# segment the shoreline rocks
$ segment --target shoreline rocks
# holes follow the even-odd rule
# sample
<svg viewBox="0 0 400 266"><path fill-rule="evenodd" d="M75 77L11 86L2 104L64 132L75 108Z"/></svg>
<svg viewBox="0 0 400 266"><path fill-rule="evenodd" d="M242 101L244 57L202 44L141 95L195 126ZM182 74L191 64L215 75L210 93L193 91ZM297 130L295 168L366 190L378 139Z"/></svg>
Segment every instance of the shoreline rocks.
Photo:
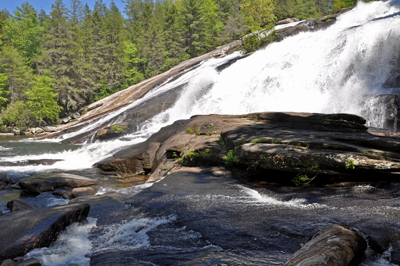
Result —
<svg viewBox="0 0 400 266"><path fill-rule="evenodd" d="M42 192L53 191L59 188L68 187L72 188L85 187L93 186L98 184L98 181L96 180L76 175L59 173L60 174L52 174L37 176L32 176L28 178L20 180L18 183L23 192L20 193L27 195L38 195L42 193Z"/></svg>
<svg viewBox="0 0 400 266"><path fill-rule="evenodd" d="M158 180L167 174L183 166L219 166L238 167L246 170L250 173L260 171L278 171L288 174L289 182L296 174L309 175L304 179L309 179L313 176L320 174L331 176L339 176L343 178L374 173L378 173L390 176L400 171L400 155L397 151L400 147L400 139L395 137L383 137L370 134L365 126L365 119L354 115L339 114L286 113L267 112L244 115L219 115L195 116L190 119L177 121L173 124L162 129L144 142L127 148L104 160L94 165L105 171L116 171L126 174L149 173L149 182ZM321 182L333 182L329 179Z"/></svg>
<svg viewBox="0 0 400 266"><path fill-rule="evenodd" d="M22 210L5 214L0 217L0 242L0 261L8 259L12 259L19 256L23 256L32 249L44 247L48 247L67 226L75 222L81 222L86 219L90 209L90 204L70 204L70 205L50 207L39 209L34 209Z"/></svg>
<svg viewBox="0 0 400 266"><path fill-rule="evenodd" d="M356 260L360 260L367 247L367 242L361 235L353 231L347 229L341 226L332 226L319 232L288 260L283 266L301 266L312 265L347 266L352 262Z"/></svg>

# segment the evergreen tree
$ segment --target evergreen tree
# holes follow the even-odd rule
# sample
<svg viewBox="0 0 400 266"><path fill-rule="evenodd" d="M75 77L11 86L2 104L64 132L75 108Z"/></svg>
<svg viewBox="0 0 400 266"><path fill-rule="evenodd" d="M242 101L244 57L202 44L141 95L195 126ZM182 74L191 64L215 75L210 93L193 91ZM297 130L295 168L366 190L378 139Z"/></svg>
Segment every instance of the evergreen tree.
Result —
<svg viewBox="0 0 400 266"><path fill-rule="evenodd" d="M25 65L31 68L35 68L34 64L33 59L39 53L40 49L40 45L41 35L43 31L43 27L41 26L37 17L36 12L32 5L27 2L23 3L21 7L17 7L10 19L8 20L7 27L8 28L6 37L9 41L9 44L13 46L23 58L25 62Z"/></svg>
<svg viewBox="0 0 400 266"><path fill-rule="evenodd" d="M165 0L163 4L164 12L164 30L165 52L165 59L164 66L163 70L166 70L178 64L182 61L188 59L188 55L186 53L184 48L185 42L183 27L183 19L179 16L181 16L178 6L182 3L179 2L181 1Z"/></svg>
<svg viewBox="0 0 400 266"><path fill-rule="evenodd" d="M25 91L29 86L29 84L31 77L31 72L25 64L24 59L20 56L18 52L14 47L10 46L4 46L0 54L0 73L7 75L8 83L3 89L8 91L10 96L10 103L22 98Z"/></svg>
<svg viewBox="0 0 400 266"><path fill-rule="evenodd" d="M9 94L10 92L6 90L5 89L8 83L8 78L5 73L0 73L0 107L8 101L8 99L4 97L2 97L2 95L4 96ZM0 110L1 112L1 107Z"/></svg>
<svg viewBox="0 0 400 266"><path fill-rule="evenodd" d="M182 4L180 6L180 17L183 22L185 41L185 46L188 53L192 58L211 50L214 46L217 34L222 28L222 23L218 20L217 9L218 7L214 0L182 0Z"/></svg>
<svg viewBox="0 0 400 266"><path fill-rule="evenodd" d="M68 10L65 6L62 0L56 0L52 6L52 10L50 14L50 18L46 24L46 28L43 43L43 53L37 60L38 69L39 73L43 73L48 70L55 78L56 87L55 87L58 94L58 101L65 111L75 110L86 101L85 100L79 87L80 76L79 69L77 62L79 58L76 52L76 44L72 30L68 21Z"/></svg>

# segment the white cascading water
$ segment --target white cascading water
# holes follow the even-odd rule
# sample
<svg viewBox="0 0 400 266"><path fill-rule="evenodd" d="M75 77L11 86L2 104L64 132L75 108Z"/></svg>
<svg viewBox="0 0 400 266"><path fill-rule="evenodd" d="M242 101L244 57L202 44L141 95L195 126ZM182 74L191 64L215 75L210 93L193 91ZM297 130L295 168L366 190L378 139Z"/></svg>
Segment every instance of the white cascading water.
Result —
<svg viewBox="0 0 400 266"><path fill-rule="evenodd" d="M161 128L179 119L185 119L197 114L242 114L267 111L283 111L357 114L366 118L369 126L382 127L384 119L384 112L376 111L382 109L370 96L395 92L396 88L387 88L386 82L395 75L396 64L399 64L400 38L400 0L393 0L384 2L359 3L356 8L340 16L335 24L325 30L303 33L288 38L278 43L274 43L246 58L238 61L218 74L215 67L233 58L238 57L237 53L218 59L212 59L202 63L200 67L189 71L177 80L160 86L149 93L142 99L125 108L108 115L107 119L120 114L127 109L173 88L180 84L188 83L173 107L146 121L141 131L129 136L132 140L128 142L117 140L112 142L87 144L75 151L53 154L32 155L10 158L0 158L0 160L13 161L48 158L65 160L50 166L8 166L3 170L20 172L29 171L69 170L88 168L94 163L129 145L143 141ZM71 137L95 127L99 122L77 132L68 134L65 138Z"/></svg>

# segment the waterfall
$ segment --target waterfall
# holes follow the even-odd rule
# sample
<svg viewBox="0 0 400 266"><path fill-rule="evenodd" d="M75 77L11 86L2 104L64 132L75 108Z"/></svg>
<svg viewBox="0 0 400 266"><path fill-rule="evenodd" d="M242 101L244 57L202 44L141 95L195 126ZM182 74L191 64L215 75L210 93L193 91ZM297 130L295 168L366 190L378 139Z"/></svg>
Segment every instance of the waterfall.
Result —
<svg viewBox="0 0 400 266"><path fill-rule="evenodd" d="M79 169L90 167L94 163L129 145L143 141L162 127L170 124L179 119L185 119L198 114L242 114L254 112L279 111L332 113L349 113L362 116L367 119L368 126L383 127L386 114L381 102L374 100L374 96L391 93L400 95L400 52L400 0L393 0L385 2L380 1L367 3L361 2L352 10L338 17L336 23L327 29L302 33L270 45L218 72L217 67L239 56L238 51L224 58L212 59L189 71L176 80L161 85L151 91L143 98L122 109L109 114L101 120L77 132L64 135L65 139L94 128L105 121L118 121L125 111L179 87L179 95L172 107L146 120L139 125L140 130L127 137L130 141L117 140L112 142L87 144L77 150L51 154L51 158L65 160L52 166L26 166L22 167L10 166L4 167L6 171L44 171L58 169ZM0 161L8 161L25 160L27 156L13 157L4 157L0 157ZM48 158L49 154L29 155L30 159L41 158Z"/></svg>

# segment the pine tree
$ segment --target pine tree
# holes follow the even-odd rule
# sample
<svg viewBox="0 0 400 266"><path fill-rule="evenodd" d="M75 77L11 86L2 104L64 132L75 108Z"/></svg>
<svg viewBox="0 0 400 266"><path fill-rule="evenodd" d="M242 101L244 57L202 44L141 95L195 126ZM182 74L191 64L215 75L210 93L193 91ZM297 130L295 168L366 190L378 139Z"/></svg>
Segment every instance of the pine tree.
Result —
<svg viewBox="0 0 400 266"><path fill-rule="evenodd" d="M14 47L10 46L6 46L1 50L0 57L0 73L7 75L8 83L3 89L8 91L10 96L10 103L22 98L25 91L29 86L29 84L31 77L31 70L25 65L25 61Z"/></svg>
<svg viewBox="0 0 400 266"><path fill-rule="evenodd" d="M218 19L217 9L218 7L214 0L182 0L182 4L180 6L180 12L183 23L186 49L188 53L191 57L194 57L209 51L214 47L217 34L222 29L223 25Z"/></svg>
<svg viewBox="0 0 400 266"><path fill-rule="evenodd" d="M32 5L27 2L22 4L22 6L17 8L14 13L8 21L7 26L8 30L6 36L9 41L9 44L13 46L24 59L25 65L29 67L34 69L35 65L32 59L39 53L40 49L40 45L41 35L43 31L43 28L40 24L35 10Z"/></svg>
<svg viewBox="0 0 400 266"><path fill-rule="evenodd" d="M0 73L0 110L1 112L1 108L7 101L8 103L8 99L2 96L8 95L10 92L5 89L8 83L8 78L5 73Z"/></svg>
<svg viewBox="0 0 400 266"><path fill-rule="evenodd" d="M75 110L85 102L81 89L79 87L80 74L77 62L79 58L76 52L76 41L75 43L73 32L68 21L68 10L64 5L62 0L56 0L52 5L52 10L50 14L50 18L46 24L46 28L44 38L42 45L43 52L41 56L37 58L38 71L41 73L48 71L55 77L55 86L58 96L57 100L65 111Z"/></svg>
<svg viewBox="0 0 400 266"><path fill-rule="evenodd" d="M186 54L184 49L185 45L184 40L185 42L183 27L183 19L180 18L179 6L181 1L165 0L163 4L164 12L164 30L165 52L165 59L164 66L163 70L166 70L178 64L182 61L188 59L188 55Z"/></svg>

